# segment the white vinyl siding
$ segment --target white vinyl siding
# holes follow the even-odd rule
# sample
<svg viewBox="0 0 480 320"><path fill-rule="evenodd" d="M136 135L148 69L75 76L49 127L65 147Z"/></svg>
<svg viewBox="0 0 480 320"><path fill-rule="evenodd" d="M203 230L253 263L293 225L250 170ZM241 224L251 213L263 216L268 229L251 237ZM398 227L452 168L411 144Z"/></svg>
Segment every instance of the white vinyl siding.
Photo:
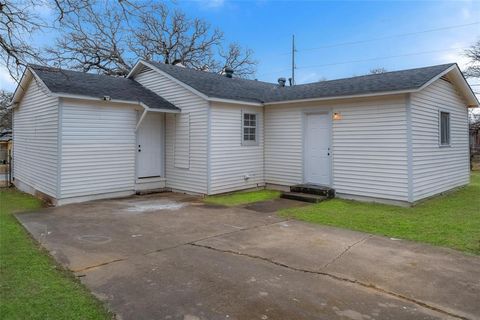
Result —
<svg viewBox="0 0 480 320"><path fill-rule="evenodd" d="M58 99L47 95L47 91L33 78L19 106L14 109L13 129L14 163L14 177L24 183L43 193L53 197L57 197L57 183L58 139Z"/></svg>
<svg viewBox="0 0 480 320"><path fill-rule="evenodd" d="M405 96L389 97L323 102L312 104L298 104L267 106L265 110L265 174L267 183L282 185L290 185L303 182L303 116L305 112L329 110L341 114L341 120L333 120L332 145L333 186L337 193L350 195L371 197L404 201L408 201L407 149Z"/></svg>
<svg viewBox="0 0 480 320"><path fill-rule="evenodd" d="M146 68L135 76L135 80L141 84L164 98L182 110L182 113L189 113L189 163L188 168L178 167L175 164L175 142L180 142L176 137L176 133L179 129L175 114L166 114L166 186L174 189L200 193L207 193L207 147L208 125L208 102L157 71ZM182 145L188 145L184 141Z"/></svg>
<svg viewBox="0 0 480 320"><path fill-rule="evenodd" d="M357 102L353 101L347 104L334 106L334 112L341 113L341 120L333 121L333 167L334 187L336 192L344 194L402 201L408 201L407 139L406 112L405 96L394 99L388 98Z"/></svg>
<svg viewBox="0 0 480 320"><path fill-rule="evenodd" d="M62 118L61 133L61 199L83 196L134 190L135 174L135 162L136 142L135 138L136 112L133 107L116 106L106 103L99 105L87 102L83 104L78 102L74 105L65 101L61 111Z"/></svg>
<svg viewBox="0 0 480 320"><path fill-rule="evenodd" d="M263 116L262 107L237 106L217 103L212 103L211 110L211 147L210 155L211 159L210 168L211 173L210 190L211 194L228 192L243 189L256 187L264 184L263 165ZM257 142L253 145L244 145L242 129L243 113L256 114L257 134ZM250 178L245 179L246 175Z"/></svg>
<svg viewBox="0 0 480 320"><path fill-rule="evenodd" d="M273 106L265 106L265 117L265 179L266 183L289 186L303 182L303 116L302 108L296 105L292 104L291 105Z"/></svg>
<svg viewBox="0 0 480 320"><path fill-rule="evenodd" d="M469 183L468 123L466 103L452 84L440 78L422 91L411 95L412 140L413 160L413 193L414 201ZM440 115L441 111L450 113L450 141L449 146L441 146L440 131Z"/></svg>

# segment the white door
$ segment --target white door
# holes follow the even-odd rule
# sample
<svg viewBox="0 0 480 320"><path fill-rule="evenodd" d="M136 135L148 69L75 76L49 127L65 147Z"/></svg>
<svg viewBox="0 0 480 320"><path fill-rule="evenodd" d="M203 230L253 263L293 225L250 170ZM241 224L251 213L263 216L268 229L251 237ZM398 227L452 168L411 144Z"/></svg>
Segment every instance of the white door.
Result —
<svg viewBox="0 0 480 320"><path fill-rule="evenodd" d="M163 158L162 146L163 148L163 124L164 118L162 113L152 112L148 112L141 123L137 131L137 178L158 177L162 175Z"/></svg>
<svg viewBox="0 0 480 320"><path fill-rule="evenodd" d="M330 119L329 114L325 113L325 114L306 114L305 147L304 153L305 177L305 182L327 186L330 186L330 177L331 173L330 164Z"/></svg>

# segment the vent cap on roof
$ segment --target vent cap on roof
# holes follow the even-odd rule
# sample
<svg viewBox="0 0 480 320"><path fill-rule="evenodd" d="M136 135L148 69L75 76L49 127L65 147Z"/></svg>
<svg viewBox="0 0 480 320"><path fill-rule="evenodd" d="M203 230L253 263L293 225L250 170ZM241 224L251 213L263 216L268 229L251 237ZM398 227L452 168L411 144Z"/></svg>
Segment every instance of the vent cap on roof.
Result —
<svg viewBox="0 0 480 320"><path fill-rule="evenodd" d="M233 76L234 70L232 68L228 67L227 66L224 70L225 77L230 78L234 77Z"/></svg>
<svg viewBox="0 0 480 320"><path fill-rule="evenodd" d="M278 83L280 87L285 87L286 82L286 78L282 77L278 78Z"/></svg>

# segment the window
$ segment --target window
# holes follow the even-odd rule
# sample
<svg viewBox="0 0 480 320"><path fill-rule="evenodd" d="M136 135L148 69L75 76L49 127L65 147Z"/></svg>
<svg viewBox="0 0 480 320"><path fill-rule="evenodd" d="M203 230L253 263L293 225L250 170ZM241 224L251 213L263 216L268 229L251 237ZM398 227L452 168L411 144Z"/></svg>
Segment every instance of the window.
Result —
<svg viewBox="0 0 480 320"><path fill-rule="evenodd" d="M243 113L243 144L249 145L250 144L256 144L257 142L257 114L249 113Z"/></svg>
<svg viewBox="0 0 480 320"><path fill-rule="evenodd" d="M440 112L440 145L449 145L450 143L450 113L446 112Z"/></svg>

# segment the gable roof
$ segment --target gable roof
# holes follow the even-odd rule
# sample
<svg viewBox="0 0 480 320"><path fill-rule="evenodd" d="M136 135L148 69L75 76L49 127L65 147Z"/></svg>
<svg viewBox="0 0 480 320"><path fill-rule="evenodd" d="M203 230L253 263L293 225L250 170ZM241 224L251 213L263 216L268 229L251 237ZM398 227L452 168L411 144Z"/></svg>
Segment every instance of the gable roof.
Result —
<svg viewBox="0 0 480 320"><path fill-rule="evenodd" d="M210 72L196 70L194 69L150 61L146 62L147 63L162 71L209 97L261 103L264 102L263 97L267 92L278 89L278 85L260 81L237 78L228 78L222 75Z"/></svg>
<svg viewBox="0 0 480 320"><path fill-rule="evenodd" d="M369 95L376 95L402 93L418 91L447 72L454 70L461 74L458 66L454 63L369 75L283 87L273 83L236 78L227 78L218 74L150 61L140 61L140 64L153 67L167 74L209 98L214 98L270 104L296 101L347 97ZM471 89L463 78L462 80L468 88L463 90L465 94L469 95L472 104L479 105ZM129 75L130 78L134 73L135 67Z"/></svg>
<svg viewBox="0 0 480 320"><path fill-rule="evenodd" d="M105 96L109 96L113 100L118 100L135 103L142 103L148 107L154 109L159 109L173 111L181 110L169 102L132 79L73 71L35 65L28 65L33 72L45 85L52 93L60 95L69 95L91 97L101 99Z"/></svg>

